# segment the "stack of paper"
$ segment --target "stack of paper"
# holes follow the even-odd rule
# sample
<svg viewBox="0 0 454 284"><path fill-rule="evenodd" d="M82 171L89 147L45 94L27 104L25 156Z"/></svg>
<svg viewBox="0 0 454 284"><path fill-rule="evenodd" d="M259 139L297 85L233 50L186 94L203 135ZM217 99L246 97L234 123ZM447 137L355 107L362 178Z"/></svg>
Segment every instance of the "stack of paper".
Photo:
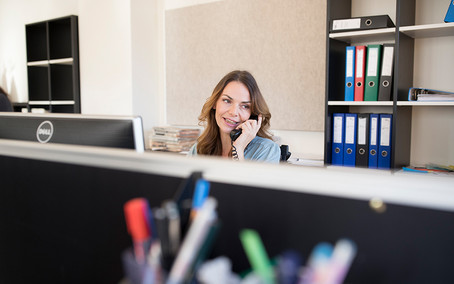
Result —
<svg viewBox="0 0 454 284"><path fill-rule="evenodd" d="M450 101L454 101L454 94L453 92L449 92L430 89L416 88L410 88L408 98L409 101L414 101L435 102Z"/></svg>
<svg viewBox="0 0 454 284"><path fill-rule="evenodd" d="M167 127L153 127L153 133L150 140L151 142L151 150L157 150L175 152L186 152L190 149L197 139L200 134L200 129L196 128L178 127L172 126Z"/></svg>

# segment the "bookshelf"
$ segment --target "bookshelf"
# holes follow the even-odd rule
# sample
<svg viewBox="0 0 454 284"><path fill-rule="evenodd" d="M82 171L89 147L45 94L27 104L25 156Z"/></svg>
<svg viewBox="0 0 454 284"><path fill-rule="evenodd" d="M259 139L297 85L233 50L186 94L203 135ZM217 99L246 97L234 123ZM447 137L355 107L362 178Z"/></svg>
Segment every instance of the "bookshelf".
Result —
<svg viewBox="0 0 454 284"><path fill-rule="evenodd" d="M79 61L78 42L78 17L74 15L26 25L28 83L29 103L30 108L40 108L50 112L59 113L80 113Z"/></svg>
<svg viewBox="0 0 454 284"><path fill-rule="evenodd" d="M330 165L332 160L332 114L337 112L356 113L376 112L393 114L391 168L396 169L409 164L426 162L453 163L454 153L433 150L433 140L446 139L444 132L450 132L450 122L454 121L453 102L408 102L408 89L415 86L450 91L454 91L454 81L445 78L454 71L451 56L448 52L454 36L454 23L444 23L443 20L449 4L443 5L427 0L407 0L383 1L379 4L371 0L362 1L348 0L327 0L327 56L325 120L325 164ZM349 45L365 45L378 43L395 43L395 51L393 73L392 101L382 102L344 102L345 58L345 47ZM333 33L329 33L329 24L332 19L388 14L395 24L395 28ZM423 121L430 117L432 123L434 114L440 116L435 119L437 126L426 130ZM450 141L441 143L441 147L446 146ZM426 137L429 132L437 137ZM449 121L444 121L447 113Z"/></svg>

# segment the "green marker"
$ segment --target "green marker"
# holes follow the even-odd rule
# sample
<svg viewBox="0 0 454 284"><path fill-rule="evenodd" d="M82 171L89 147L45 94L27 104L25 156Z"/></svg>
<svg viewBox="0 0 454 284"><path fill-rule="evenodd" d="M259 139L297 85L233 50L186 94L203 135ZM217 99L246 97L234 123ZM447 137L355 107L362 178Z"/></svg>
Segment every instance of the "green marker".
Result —
<svg viewBox="0 0 454 284"><path fill-rule="evenodd" d="M275 284L274 272L266 251L264 246L259 235L255 230L249 229L243 229L240 233L240 239L249 261L252 267L253 271L263 279L266 283L271 284Z"/></svg>

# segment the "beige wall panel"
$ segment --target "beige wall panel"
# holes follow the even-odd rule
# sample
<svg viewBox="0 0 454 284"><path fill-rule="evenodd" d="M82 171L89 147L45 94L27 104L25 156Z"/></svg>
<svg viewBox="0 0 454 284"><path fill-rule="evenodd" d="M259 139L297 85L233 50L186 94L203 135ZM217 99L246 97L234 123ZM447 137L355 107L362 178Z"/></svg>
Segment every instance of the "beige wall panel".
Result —
<svg viewBox="0 0 454 284"><path fill-rule="evenodd" d="M197 124L201 108L217 83L225 74L234 69L248 70L254 75L272 113L271 129L318 131L323 131L324 123L326 19L326 1L314 0L228 0L166 11L166 56L167 120L169 124L190 125Z"/></svg>

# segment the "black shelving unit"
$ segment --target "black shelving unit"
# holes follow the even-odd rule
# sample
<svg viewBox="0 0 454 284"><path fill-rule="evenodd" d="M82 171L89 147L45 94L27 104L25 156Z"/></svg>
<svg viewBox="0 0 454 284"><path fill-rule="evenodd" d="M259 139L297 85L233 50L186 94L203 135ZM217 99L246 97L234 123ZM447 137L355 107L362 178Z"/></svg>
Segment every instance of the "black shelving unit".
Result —
<svg viewBox="0 0 454 284"><path fill-rule="evenodd" d="M330 166L332 159L332 114L337 112L346 113L361 113L376 112L393 114L392 127L392 137L391 168L399 168L410 164L411 127L412 107L398 104L407 100L408 89L413 85L414 39L399 31L401 26L410 26L415 24L415 0L396 0L395 29L382 29L383 33L377 33L375 29L370 33L362 31L358 32L329 33L330 20L351 18L352 0L327 0L327 18L326 65L325 132L325 164ZM395 43L395 49L393 79L392 102L344 102L345 64L345 46L354 45L359 42L363 44L382 42ZM367 15L354 15L358 16L369 16Z"/></svg>
<svg viewBox="0 0 454 284"><path fill-rule="evenodd" d="M30 108L43 108L49 112L70 113L81 113L80 99L79 64L78 37L78 16L69 16L26 25L27 57L29 104Z"/></svg>

